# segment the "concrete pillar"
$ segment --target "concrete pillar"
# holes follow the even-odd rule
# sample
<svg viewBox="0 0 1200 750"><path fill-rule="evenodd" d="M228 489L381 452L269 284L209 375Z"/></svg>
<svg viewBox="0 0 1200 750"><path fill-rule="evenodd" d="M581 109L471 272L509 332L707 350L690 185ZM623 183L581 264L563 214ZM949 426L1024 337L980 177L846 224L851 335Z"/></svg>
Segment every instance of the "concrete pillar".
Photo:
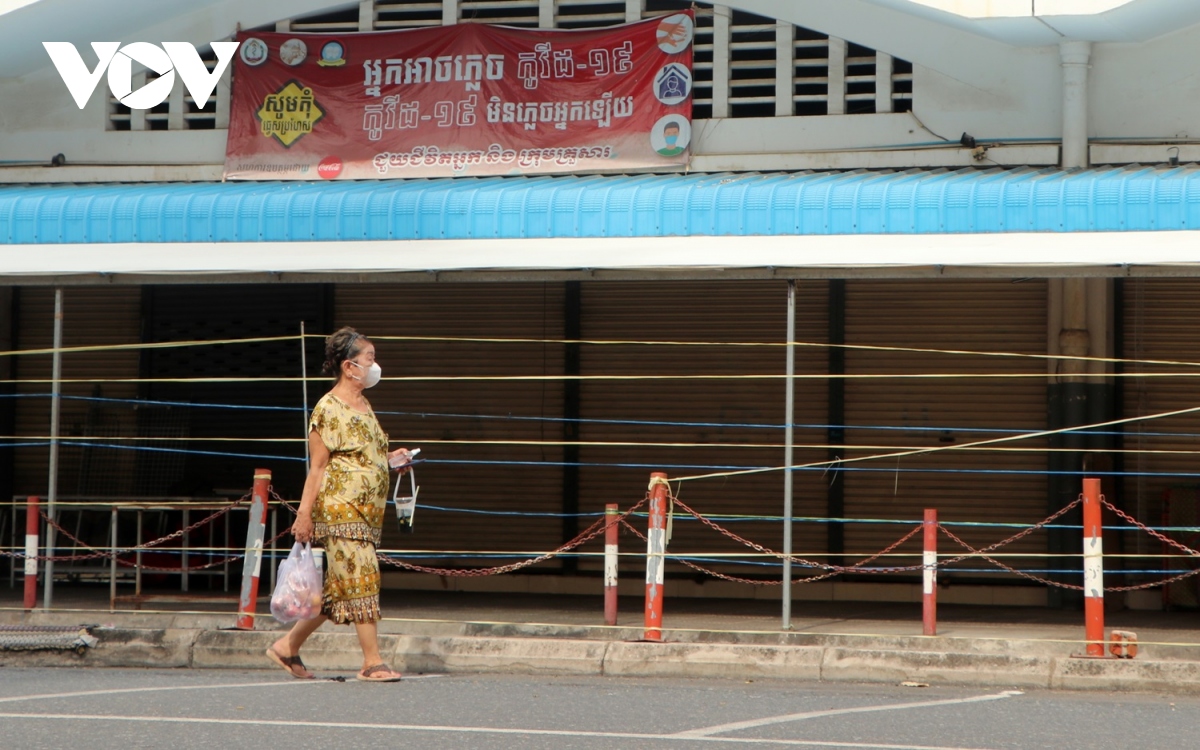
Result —
<svg viewBox="0 0 1200 750"><path fill-rule="evenodd" d="M375 11L374 0L360 0L359 9L358 30L362 32L374 31Z"/></svg>
<svg viewBox="0 0 1200 750"><path fill-rule="evenodd" d="M625 19L626 23L632 23L642 20L642 13L644 5L644 0L625 0Z"/></svg>
<svg viewBox="0 0 1200 750"><path fill-rule="evenodd" d="M712 91L712 119L729 118L731 113L730 101L731 87L730 82L731 60L732 11L728 6L714 5Z"/></svg>
<svg viewBox="0 0 1200 750"><path fill-rule="evenodd" d="M1112 358L1115 354L1113 345L1114 283L1106 278L1069 278L1048 280L1048 327L1047 352L1052 355L1093 358ZM1047 387L1048 428L1055 429L1102 422L1119 416L1113 377L1101 377L1112 372L1112 366L1104 361L1049 360L1051 378ZM1080 490L1080 471L1108 472L1114 469L1112 454L1094 452L1112 448L1118 444L1114 436L1073 432L1051 437L1049 447L1068 450L1051 453L1048 458L1048 512L1056 511L1076 497ZM1078 554L1078 539L1070 532L1051 531L1048 541L1048 552L1056 554ZM1076 593L1054 588L1049 593L1049 602L1056 606L1078 606L1082 601ZM1103 494L1119 503L1111 477L1103 477ZM1063 523L1079 523L1078 513L1072 513ZM1074 583L1073 573L1061 577Z"/></svg>
<svg viewBox="0 0 1200 750"><path fill-rule="evenodd" d="M1060 42L1060 56L1062 68L1062 108L1063 122L1061 166L1065 169L1084 168L1089 164L1088 143L1089 113L1088 108L1088 90L1091 48L1091 43L1086 41L1066 40Z"/></svg>
<svg viewBox="0 0 1200 750"><path fill-rule="evenodd" d="M893 55L881 52L876 52L876 61L875 83L876 87L876 113L890 113L894 111L893 86L892 74L893 68Z"/></svg>
<svg viewBox="0 0 1200 750"><path fill-rule="evenodd" d="M795 61L794 25L787 21L777 21L775 30L776 34L776 116L792 116L794 112L794 97Z"/></svg>
<svg viewBox="0 0 1200 750"><path fill-rule="evenodd" d="M828 43L828 94L827 115L841 115L846 113L846 59L848 55L848 41L830 36Z"/></svg>
<svg viewBox="0 0 1200 750"><path fill-rule="evenodd" d="M1110 330L1112 284L1106 279L1067 278L1048 282L1048 353L1076 357L1108 357L1112 355ZM1050 360L1052 380L1047 387L1049 427L1056 429L1103 421L1115 416L1116 408L1111 380L1085 376L1106 373L1108 369L1104 363L1069 360ZM1088 95L1091 42L1064 39L1059 46L1062 75L1062 138L1060 167L1065 170L1087 168L1089 163L1089 114ZM1048 457L1048 511L1057 510L1079 494L1079 473L1096 463L1096 454L1082 452L1086 448L1112 447L1111 437L1068 432L1050 440L1051 448L1075 449L1081 452L1056 452ZM1051 532L1048 543L1050 553L1076 553L1077 540L1060 532ZM1051 605L1068 606L1080 604L1078 595L1055 588L1048 593ZM1079 523L1078 518L1069 518L1065 523Z"/></svg>

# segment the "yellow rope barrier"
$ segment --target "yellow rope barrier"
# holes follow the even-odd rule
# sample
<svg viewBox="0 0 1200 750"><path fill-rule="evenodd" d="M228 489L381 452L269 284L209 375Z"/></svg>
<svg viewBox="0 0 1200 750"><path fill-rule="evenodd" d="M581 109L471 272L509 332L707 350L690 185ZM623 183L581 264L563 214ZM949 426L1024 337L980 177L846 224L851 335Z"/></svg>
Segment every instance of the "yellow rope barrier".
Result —
<svg viewBox="0 0 1200 750"><path fill-rule="evenodd" d="M1168 360L1135 359L971 350L815 342L758 342L606 340L421 336L373 336L372 341L408 341L515 344L570 344L604 346L734 347L759 347L778 348L791 346L801 348L836 348L846 350L893 353L900 352L908 353L1013 358L1052 361L1067 361L1120 364L1158 365L1200 368L1200 362ZM0 351L0 357L34 355L99 352L126 350L130 351L201 346L300 340L300 335L232 339L98 345L87 346ZM305 334L303 338L326 338L321 334Z"/></svg>
<svg viewBox="0 0 1200 750"><path fill-rule="evenodd" d="M244 338L240 339L200 340L166 342L99 345L70 347L0 351L0 357L13 356L53 354L57 352L64 354L102 352L128 350L141 350L179 348L199 346L273 342L278 341L300 340L300 335L290 335L286 336Z"/></svg>
<svg viewBox="0 0 1200 750"><path fill-rule="evenodd" d="M991 351L852 344L840 344L820 342L732 342L659 340L655 341L621 340L557 339L416 336L372 336L372 341L415 341L480 343L567 344L609 346L731 347L758 347L779 348L791 346L799 348L836 348L846 350L881 352L896 352L1017 358L1054 361L1072 361L1114 364L1148 364L1193 367L1200 367L1198 362L1167 360L1151 360ZM321 337L314 334L307 334L308 337Z"/></svg>
<svg viewBox="0 0 1200 750"><path fill-rule="evenodd" d="M1200 412L1200 406L1148 415L1137 416L1084 425L1000 437L959 445L946 445L852 458L843 458L797 465L759 468L719 472L682 477L673 477L671 481L680 482L800 469L824 467L836 467L844 464L883 459L899 458L968 448L1051 436L1061 434L1164 418Z"/></svg>
<svg viewBox="0 0 1200 750"><path fill-rule="evenodd" d="M154 436L138 437L134 436L58 436L58 440L64 442L88 442L97 441L101 442L110 441L118 442L141 441L213 442L265 442L269 443L284 442L307 442L306 438L301 437L291 438L218 437ZM0 440L50 440L51 436L0 436Z"/></svg>
<svg viewBox="0 0 1200 750"><path fill-rule="evenodd" d="M549 446L635 448L647 448L779 450L786 446L781 443L709 443L687 442L621 441L561 441L555 440L443 439L412 437L402 441L398 439L390 442L399 442L459 446L519 446L528 447ZM965 444L957 448L964 452L995 453L1088 453L1146 455L1200 455L1200 449L1138 449L989 446L974 444ZM61 442L214 442L285 443L306 442L305 438L295 437L268 438L200 436L59 436ZM792 445L795 450L902 450L918 452L925 450L924 446L876 444L840 444L813 443ZM0 435L0 440L49 441L53 437L46 435Z"/></svg>
<svg viewBox="0 0 1200 750"><path fill-rule="evenodd" d="M441 558L487 558L521 556L533 557L546 554L550 550L496 550L388 549L380 548L377 553L394 556L425 557L436 555ZM780 553L762 553L747 551L690 550L685 552L663 553L664 558L679 560L701 557L735 560L748 559L779 559ZM889 558L921 558L923 551L877 553L848 551L831 553L826 550L792 551L792 557L820 558L834 556ZM1080 559L1086 556L1083 552L1074 553L1020 552L990 552L989 557L1039 560ZM1195 556L1180 553L1172 554L1105 553L1105 559L1196 561ZM226 554L239 554L245 552L243 547L205 546L188 546L189 554L215 553ZM573 557L601 559L608 553L601 551L572 551ZM637 560L644 559L644 551L618 552L619 557ZM181 547L155 547L144 551L180 553ZM117 546L118 554L129 554L137 550L137 545ZM0 546L0 552L24 552L24 546L5 546ZM106 542L79 549L109 550L111 546ZM942 558L960 557L961 552L941 552L937 555ZM1105 572L1112 575L1137 575L1123 570L1113 569ZM70 545L63 545L60 550L71 550ZM951 568L942 570L948 573L957 572ZM920 540L909 540L915 545ZM78 504L69 504L73 508Z"/></svg>
<svg viewBox="0 0 1200 750"><path fill-rule="evenodd" d="M840 374L804 373L789 375L782 373L750 374L698 374L510 375L414 376L399 376L383 378L386 382L526 382L579 381L746 380L861 380L1040 379L1061 378L1062 374L1046 373L844 373ZM289 383L330 381L328 377L276 377L116 378L65 378L58 381L61 385L86 384L222 383ZM1200 378L1200 371L1194 372L1093 373L1083 373L1071 377L1081 379L1130 378ZM53 378L30 378L26 379L0 379L0 384L53 384Z"/></svg>

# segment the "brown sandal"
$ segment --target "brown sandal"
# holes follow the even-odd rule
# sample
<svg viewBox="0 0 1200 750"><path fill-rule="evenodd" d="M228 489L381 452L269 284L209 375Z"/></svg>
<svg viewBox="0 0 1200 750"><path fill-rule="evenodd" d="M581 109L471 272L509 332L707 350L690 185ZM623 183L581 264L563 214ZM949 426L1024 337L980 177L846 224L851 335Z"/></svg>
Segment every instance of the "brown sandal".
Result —
<svg viewBox="0 0 1200 750"><path fill-rule="evenodd" d="M402 678L401 673L392 671L388 665L381 663L363 670L356 675L356 679L360 681L377 682L399 682Z"/></svg>
<svg viewBox="0 0 1200 750"><path fill-rule="evenodd" d="M315 675L306 668L298 655L290 656L284 656L278 653L273 646L266 649L266 655L296 679L314 679Z"/></svg>

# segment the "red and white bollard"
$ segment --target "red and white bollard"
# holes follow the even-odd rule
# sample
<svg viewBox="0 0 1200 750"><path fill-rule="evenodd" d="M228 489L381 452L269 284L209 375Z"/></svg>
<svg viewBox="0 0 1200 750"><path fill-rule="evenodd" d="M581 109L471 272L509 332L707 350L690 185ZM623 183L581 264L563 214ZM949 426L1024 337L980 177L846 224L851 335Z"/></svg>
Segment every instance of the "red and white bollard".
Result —
<svg viewBox="0 0 1200 750"><path fill-rule="evenodd" d="M606 625L616 626L618 618L618 545L619 519L620 513L617 504L607 504L605 511L606 528L605 533L604 580L604 608Z"/></svg>
<svg viewBox="0 0 1200 750"><path fill-rule="evenodd" d="M644 639L650 641L662 641L663 588L666 539L665 541L668 491L667 474L660 472L651 473L646 565L645 624Z"/></svg>
<svg viewBox="0 0 1200 750"><path fill-rule="evenodd" d="M258 588L268 509L268 496L272 476L270 470L255 469L243 570L243 578L239 601L239 609L235 629L246 630L254 630Z"/></svg>
<svg viewBox="0 0 1200 750"><path fill-rule="evenodd" d="M35 496L28 496L27 501L26 534L25 543L24 576L24 609L28 611L36 608L36 598L38 563L37 557L39 542L39 515L38 511L39 499Z"/></svg>
<svg viewBox="0 0 1200 750"><path fill-rule="evenodd" d="M1086 655L1090 657L1104 657L1104 599L1101 494L1099 478L1084 478L1083 483L1083 562L1086 627L1085 631L1087 643Z"/></svg>
<svg viewBox="0 0 1200 750"><path fill-rule="evenodd" d="M938 525L936 509L926 509L924 513L923 530L924 549L923 554L923 634L927 636L936 635L937 623L937 539Z"/></svg>

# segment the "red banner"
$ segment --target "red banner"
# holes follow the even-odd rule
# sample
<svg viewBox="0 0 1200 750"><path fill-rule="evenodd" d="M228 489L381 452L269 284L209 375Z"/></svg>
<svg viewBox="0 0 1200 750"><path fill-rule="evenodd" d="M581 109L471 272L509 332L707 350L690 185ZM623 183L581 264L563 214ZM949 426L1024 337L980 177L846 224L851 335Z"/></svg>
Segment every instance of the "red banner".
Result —
<svg viewBox="0 0 1200 750"><path fill-rule="evenodd" d="M692 44L695 21L690 11L641 22L595 30L533 30L472 24L401 31L352 34L256 33L242 36L235 64L225 172L228 179L368 179L529 174L670 169L687 163L691 136Z"/></svg>

